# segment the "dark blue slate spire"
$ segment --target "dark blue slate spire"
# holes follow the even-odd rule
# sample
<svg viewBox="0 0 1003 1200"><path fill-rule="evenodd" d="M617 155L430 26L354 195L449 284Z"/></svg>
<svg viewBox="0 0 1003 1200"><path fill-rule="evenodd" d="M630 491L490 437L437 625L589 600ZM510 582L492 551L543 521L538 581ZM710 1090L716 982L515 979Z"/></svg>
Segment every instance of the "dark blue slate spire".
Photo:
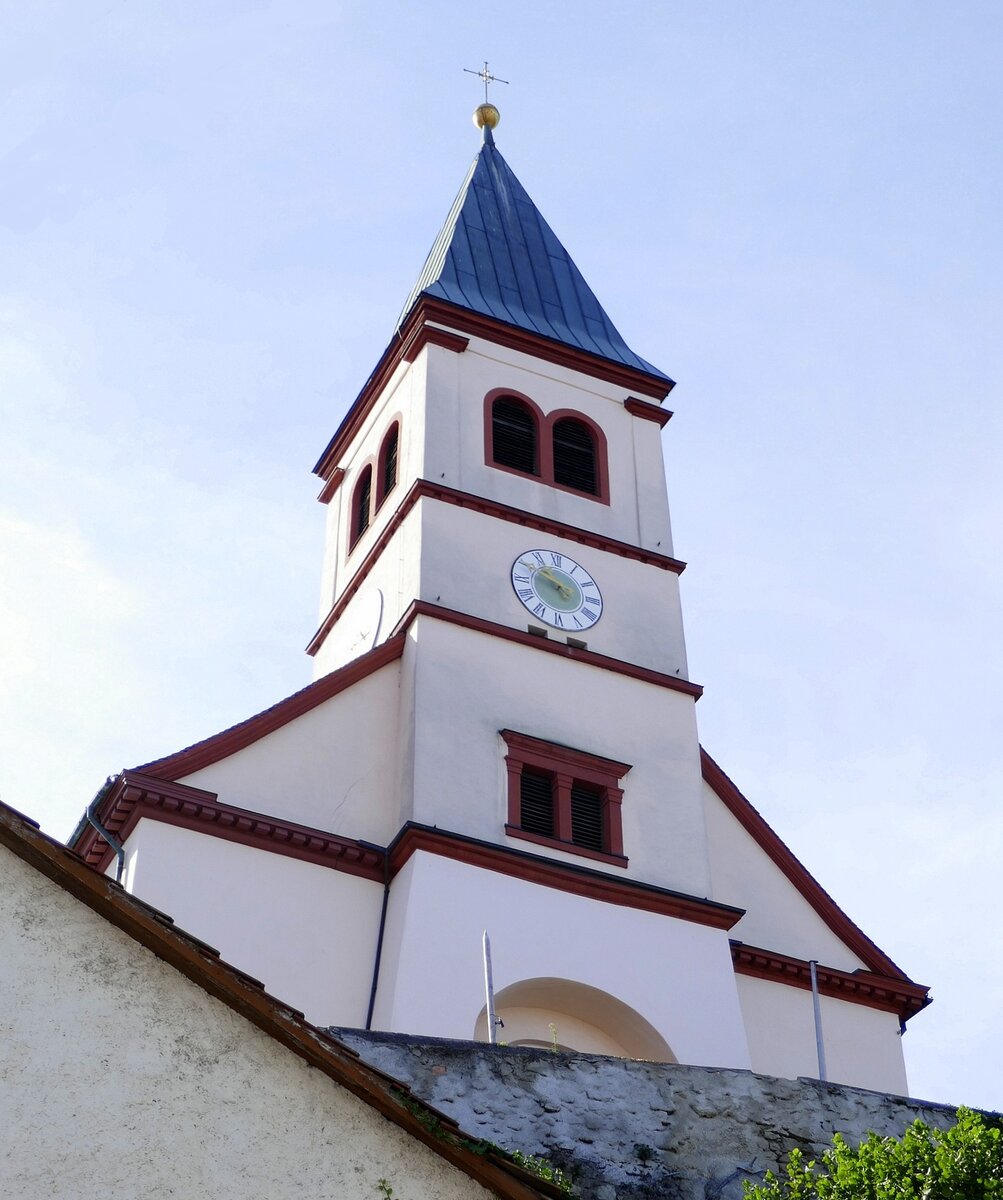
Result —
<svg viewBox="0 0 1003 1200"><path fill-rule="evenodd" d="M665 374L633 352L626 344L568 254L495 146L490 127L484 126L484 144L472 164L419 277L402 310L399 328L421 295L433 297L645 373L672 383Z"/></svg>

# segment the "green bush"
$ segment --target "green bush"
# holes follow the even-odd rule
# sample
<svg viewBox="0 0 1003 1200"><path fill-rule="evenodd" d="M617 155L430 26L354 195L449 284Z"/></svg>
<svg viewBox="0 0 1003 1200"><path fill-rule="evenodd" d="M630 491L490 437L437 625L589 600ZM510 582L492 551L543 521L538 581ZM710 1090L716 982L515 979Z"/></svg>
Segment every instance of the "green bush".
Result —
<svg viewBox="0 0 1003 1200"><path fill-rule="evenodd" d="M872 1134L857 1148L853 1148L837 1133L832 1149L825 1151L820 1162L807 1161L798 1149L790 1153L783 1180L769 1171L762 1185L745 1184L745 1200L1003 1200L1003 1147L999 1128L989 1124L979 1113L959 1108L955 1125L945 1132L934 1129L917 1119L900 1139Z"/></svg>

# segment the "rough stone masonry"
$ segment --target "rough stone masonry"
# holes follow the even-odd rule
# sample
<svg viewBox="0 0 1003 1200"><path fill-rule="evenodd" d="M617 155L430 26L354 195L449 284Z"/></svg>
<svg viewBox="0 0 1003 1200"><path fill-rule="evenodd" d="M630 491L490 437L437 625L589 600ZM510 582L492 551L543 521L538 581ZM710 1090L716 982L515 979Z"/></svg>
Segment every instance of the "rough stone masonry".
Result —
<svg viewBox="0 0 1003 1200"><path fill-rule="evenodd" d="M854 1144L871 1132L898 1135L917 1118L944 1129L954 1122L955 1108L804 1078L789 1080L739 1070L673 1065L515 1047L493 1047L479 1043L335 1029L329 1031L357 1051L363 1059L407 1084L416 1096L457 1122L466 1133L489 1140L508 1150L546 1157L566 1171L584 1200L741 1200L744 1180L760 1181L767 1169L777 1170L791 1149L799 1147L811 1157L820 1156L838 1130Z"/></svg>

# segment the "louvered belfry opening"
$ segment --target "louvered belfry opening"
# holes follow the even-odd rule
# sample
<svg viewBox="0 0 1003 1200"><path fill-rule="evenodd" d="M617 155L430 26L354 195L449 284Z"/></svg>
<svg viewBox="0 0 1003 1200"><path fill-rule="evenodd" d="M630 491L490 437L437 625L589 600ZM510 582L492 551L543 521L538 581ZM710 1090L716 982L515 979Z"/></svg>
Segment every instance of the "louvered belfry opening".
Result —
<svg viewBox="0 0 1003 1200"><path fill-rule="evenodd" d="M380 500L386 496L397 483L399 426L395 423L388 433L383 444L381 457L382 463Z"/></svg>
<svg viewBox="0 0 1003 1200"><path fill-rule="evenodd" d="M372 484L372 466L367 466L364 470L356 487L353 511L353 523L354 529L353 542L358 539L368 527L370 519Z"/></svg>
<svg viewBox="0 0 1003 1200"><path fill-rule="evenodd" d="M604 850L603 823L603 798L602 789L597 785L574 781L571 788L571 808L572 840L575 845L600 852Z"/></svg>
<svg viewBox="0 0 1003 1200"><path fill-rule="evenodd" d="M528 407L512 397L501 396L492 403L492 456L493 462L526 474L538 475L537 423L534 415Z"/></svg>
<svg viewBox="0 0 1003 1200"><path fill-rule="evenodd" d="M554 479L556 483L593 495L598 494L595 436L585 423L574 418L565 417L556 421L553 427L553 449Z"/></svg>
<svg viewBox="0 0 1003 1200"><path fill-rule="evenodd" d="M520 826L524 831L548 837L554 836L554 780L551 774L528 767L523 767L520 779Z"/></svg>

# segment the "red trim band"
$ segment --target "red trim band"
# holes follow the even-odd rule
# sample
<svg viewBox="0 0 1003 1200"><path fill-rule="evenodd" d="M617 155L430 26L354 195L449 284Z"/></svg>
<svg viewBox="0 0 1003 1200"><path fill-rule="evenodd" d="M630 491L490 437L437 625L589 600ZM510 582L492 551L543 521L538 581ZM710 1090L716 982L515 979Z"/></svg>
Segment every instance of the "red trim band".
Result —
<svg viewBox="0 0 1003 1200"><path fill-rule="evenodd" d="M895 1013L905 1020L931 1003L927 988L904 979L865 971L848 972L833 968L816 965L816 975L820 994ZM807 990L811 989L810 965L808 961L731 941L732 962L736 973L750 976Z"/></svg>
<svg viewBox="0 0 1003 1200"><path fill-rule="evenodd" d="M427 498L454 505L583 545L680 575L687 568L685 563L672 557L648 550L523 510L440 484L420 479L412 485L336 600L306 647L307 654L315 656L351 598L356 593L395 533L418 500Z"/></svg>
<svg viewBox="0 0 1003 1200"><path fill-rule="evenodd" d="M705 750L701 746L701 763L703 778L745 829L835 934L873 971L882 976L910 982L904 972L882 951L877 947L834 901L784 843L756 809Z"/></svg>
<svg viewBox="0 0 1003 1200"><path fill-rule="evenodd" d="M394 630L394 637L404 633L417 616L427 616L505 640L570 659L685 694L698 700L704 691L701 685L651 669L507 626L429 602L417 600L411 603Z"/></svg>
<svg viewBox="0 0 1003 1200"><path fill-rule="evenodd" d="M219 802L216 794L202 789L163 780L131 770L120 774L102 803L102 823L110 833L124 843L142 816L205 834L382 882L385 850L358 841ZM109 844L89 825L74 849L93 867L103 873L114 854Z"/></svg>
<svg viewBox="0 0 1003 1200"><path fill-rule="evenodd" d="M674 415L672 411L660 408L659 406L635 397L627 397L624 402L624 408L634 416L657 423L660 428L664 427Z"/></svg>
<svg viewBox="0 0 1003 1200"><path fill-rule="evenodd" d="M549 859L431 827L407 823L388 849L391 876L395 876L416 851L423 851L497 873L603 902L657 913L724 930L732 928L744 914L744 910L635 881L617 878L599 871Z"/></svg>
<svg viewBox="0 0 1003 1200"><path fill-rule="evenodd" d="M390 637L386 642L265 710L227 729L169 756L142 765L135 770L159 779L175 780L189 775L243 749L340 693L401 656L404 645L404 637Z"/></svg>
<svg viewBox="0 0 1003 1200"><path fill-rule="evenodd" d="M434 344L460 352L469 342L452 330L457 330L624 387L661 400L668 394L675 383L609 361L423 295L415 305L401 330L387 348L315 466L314 473L326 478L338 463L348 445L359 431L375 402L399 365L413 349L414 355L426 344ZM448 325L451 329L445 330L425 324L429 319Z"/></svg>

